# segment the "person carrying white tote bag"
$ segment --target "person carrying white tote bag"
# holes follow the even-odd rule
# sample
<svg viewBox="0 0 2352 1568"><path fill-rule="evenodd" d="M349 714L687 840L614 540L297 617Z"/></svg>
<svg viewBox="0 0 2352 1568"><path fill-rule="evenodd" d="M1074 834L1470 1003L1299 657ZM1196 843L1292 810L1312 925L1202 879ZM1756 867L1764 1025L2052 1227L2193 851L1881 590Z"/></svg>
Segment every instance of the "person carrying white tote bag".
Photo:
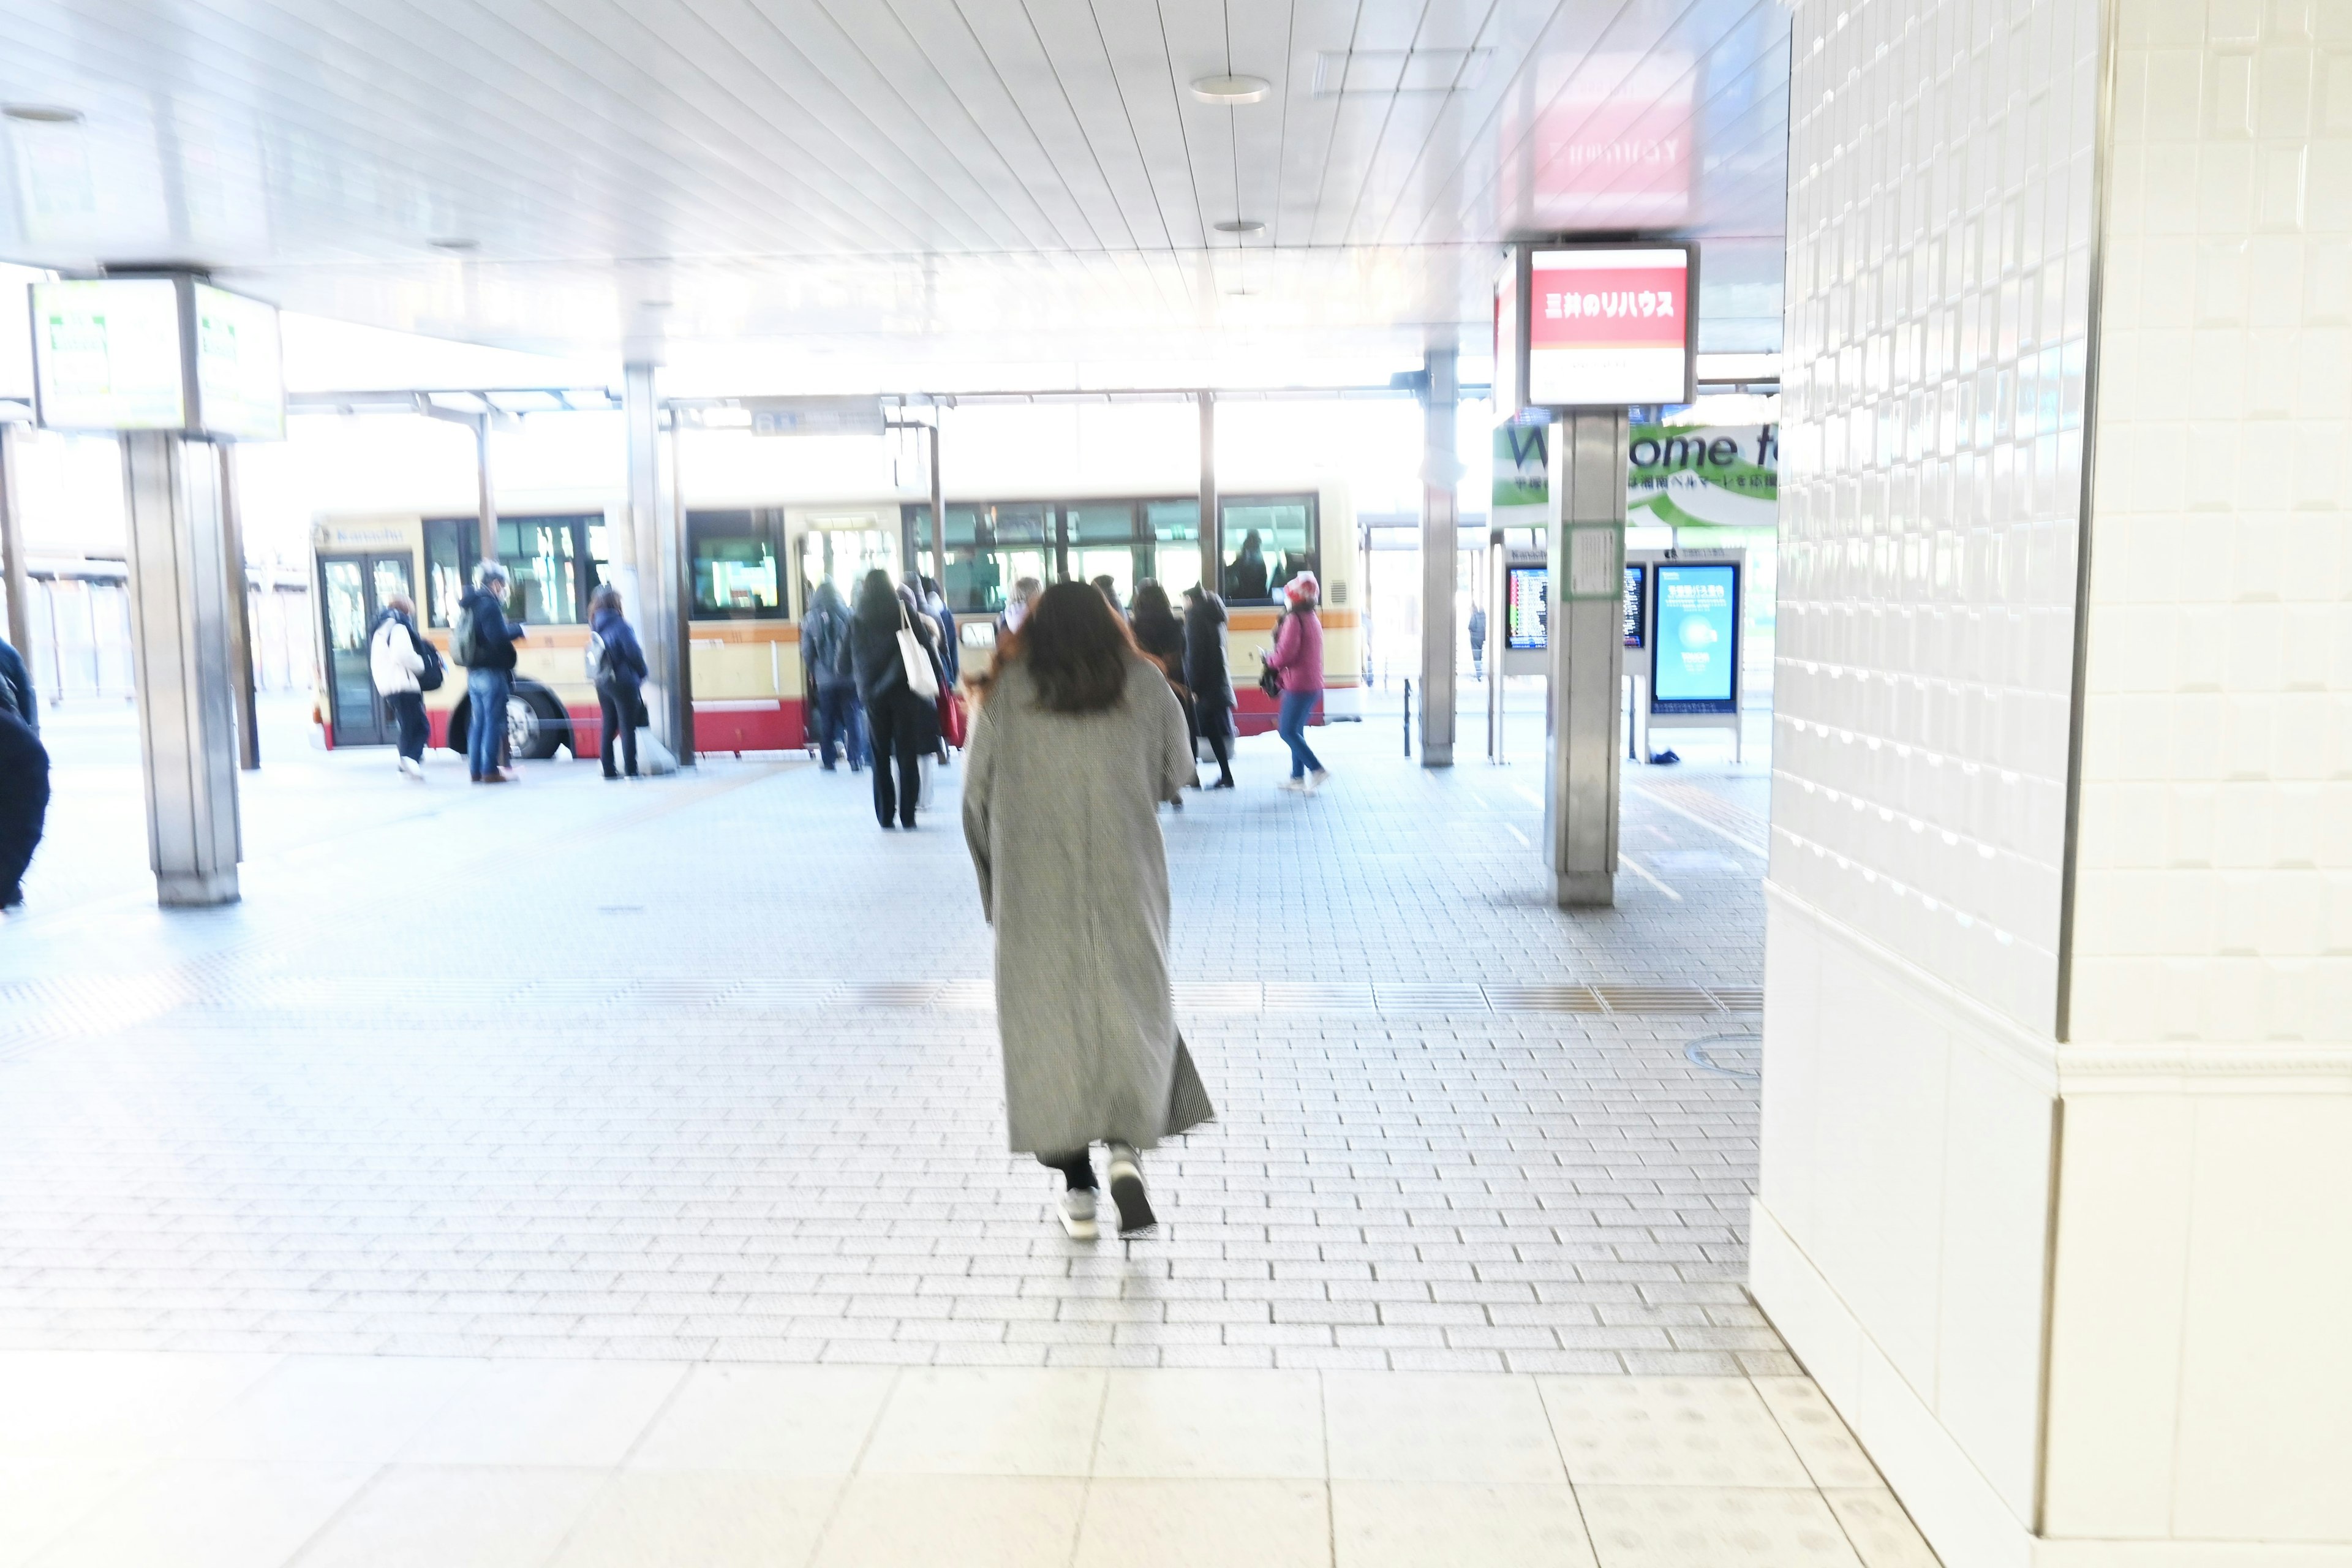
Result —
<svg viewBox="0 0 2352 1568"><path fill-rule="evenodd" d="M897 634L898 649L908 686L915 696L928 702L936 702L940 693L938 676L929 649L914 628L902 599L899 604L900 628Z"/></svg>

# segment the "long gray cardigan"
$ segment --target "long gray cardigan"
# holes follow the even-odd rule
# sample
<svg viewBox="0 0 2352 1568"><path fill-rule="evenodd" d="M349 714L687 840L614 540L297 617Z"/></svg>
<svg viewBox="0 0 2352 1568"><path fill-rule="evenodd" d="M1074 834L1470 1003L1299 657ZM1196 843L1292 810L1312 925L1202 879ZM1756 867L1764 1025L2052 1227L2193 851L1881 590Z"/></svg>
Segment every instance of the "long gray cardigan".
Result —
<svg viewBox="0 0 2352 1568"><path fill-rule="evenodd" d="M995 982L1012 1150L1061 1155L1108 1139L1144 1148L1211 1118L1213 1107L1175 1026L1168 970L1169 880L1157 806L1197 780L1184 716L1160 668L1133 659L1121 702L1101 713L1069 716L1043 709L1026 670L1016 658L1001 667L971 731L963 788L963 820L984 910L995 929Z"/></svg>

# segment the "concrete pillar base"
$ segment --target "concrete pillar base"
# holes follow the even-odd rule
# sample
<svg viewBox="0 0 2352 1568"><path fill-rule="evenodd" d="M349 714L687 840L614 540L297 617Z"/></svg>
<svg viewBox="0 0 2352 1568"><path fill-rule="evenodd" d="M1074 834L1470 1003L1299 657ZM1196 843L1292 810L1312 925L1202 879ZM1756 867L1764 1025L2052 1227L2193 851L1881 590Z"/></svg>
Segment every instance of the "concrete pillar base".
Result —
<svg viewBox="0 0 2352 1568"><path fill-rule="evenodd" d="M241 899L238 873L234 868L213 872L159 872L156 877L158 904L169 908L193 908L217 907L236 903Z"/></svg>
<svg viewBox="0 0 2352 1568"><path fill-rule="evenodd" d="M1556 902L1561 908L1612 907L1614 902L1614 876L1609 872L1579 871L1555 874Z"/></svg>

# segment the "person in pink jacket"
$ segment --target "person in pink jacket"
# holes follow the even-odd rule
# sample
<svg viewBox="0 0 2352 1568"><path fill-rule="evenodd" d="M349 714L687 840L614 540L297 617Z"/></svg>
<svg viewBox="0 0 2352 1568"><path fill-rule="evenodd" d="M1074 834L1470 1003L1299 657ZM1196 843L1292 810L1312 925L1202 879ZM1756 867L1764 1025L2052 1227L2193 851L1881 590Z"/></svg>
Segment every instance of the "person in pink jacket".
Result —
<svg viewBox="0 0 2352 1568"><path fill-rule="evenodd" d="M1286 791L1313 794L1329 776L1305 739L1306 729L1324 686L1322 630L1318 613L1318 586L1312 573L1300 573L1284 590L1286 606L1274 649L1265 661L1279 673L1281 689L1277 731L1292 752L1291 775L1279 786Z"/></svg>

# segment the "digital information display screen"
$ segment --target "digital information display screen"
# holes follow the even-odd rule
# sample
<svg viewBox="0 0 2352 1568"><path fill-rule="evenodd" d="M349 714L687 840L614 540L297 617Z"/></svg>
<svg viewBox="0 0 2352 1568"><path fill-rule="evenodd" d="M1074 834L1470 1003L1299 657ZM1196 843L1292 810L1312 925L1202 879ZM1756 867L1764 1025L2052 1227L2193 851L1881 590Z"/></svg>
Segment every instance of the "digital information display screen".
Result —
<svg viewBox="0 0 2352 1568"><path fill-rule="evenodd" d="M1661 563L1654 564L1654 636L1651 711L1660 713L1734 712L1737 691L1738 604L1738 568L1731 563L1689 564Z"/></svg>
<svg viewBox="0 0 2352 1568"><path fill-rule="evenodd" d="M1524 310L1528 349L1525 401L1532 406L1566 407L1686 403L1692 398L1691 315L1695 266L1689 247L1601 247L1532 250Z"/></svg>
<svg viewBox="0 0 2352 1568"><path fill-rule="evenodd" d="M32 285L37 410L39 423L47 428L97 431L184 429L187 418L178 284L170 279L47 280Z"/></svg>
<svg viewBox="0 0 2352 1568"><path fill-rule="evenodd" d="M1507 566L1506 570L1505 646L1510 651L1540 651L1548 647L1548 566L1537 564Z"/></svg>
<svg viewBox="0 0 2352 1568"><path fill-rule="evenodd" d="M232 440L279 440L285 436L285 396L277 308L198 282L193 289L195 321L195 350L200 424L204 434Z"/></svg>
<svg viewBox="0 0 2352 1568"><path fill-rule="evenodd" d="M1639 563L1624 566L1622 642L1626 648L1640 649L1644 646L1647 575L1645 566Z"/></svg>
<svg viewBox="0 0 2352 1568"><path fill-rule="evenodd" d="M33 284L34 369L38 423L48 428L85 431L163 430L227 440L278 440L285 437L285 397L277 308L182 277L56 280Z"/></svg>

